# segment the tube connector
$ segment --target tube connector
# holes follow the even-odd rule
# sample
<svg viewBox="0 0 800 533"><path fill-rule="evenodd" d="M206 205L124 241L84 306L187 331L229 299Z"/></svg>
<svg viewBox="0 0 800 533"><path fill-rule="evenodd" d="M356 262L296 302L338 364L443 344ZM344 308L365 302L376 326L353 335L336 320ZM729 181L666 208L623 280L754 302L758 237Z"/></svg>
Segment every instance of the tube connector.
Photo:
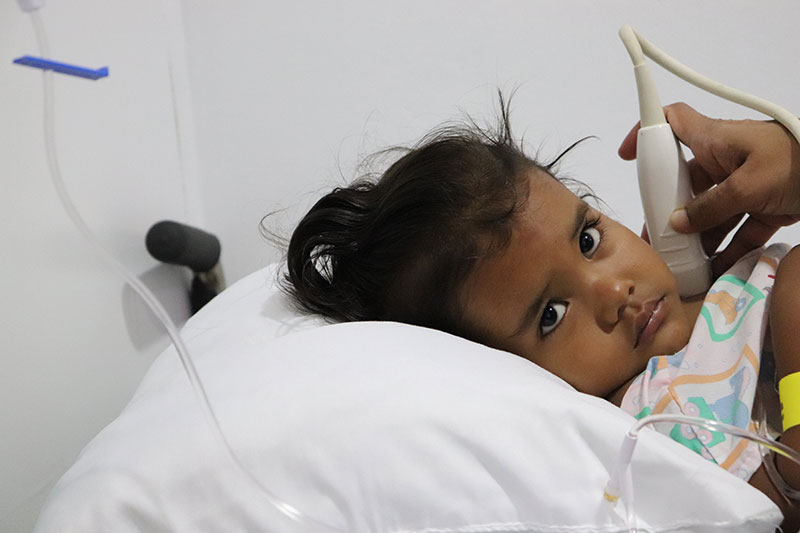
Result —
<svg viewBox="0 0 800 533"><path fill-rule="evenodd" d="M618 459L604 490L604 495L605 499L613 503L617 501L625 488L624 484L627 478L625 475L629 469L633 452L637 442L637 433L633 431L629 431L626 435L619 452Z"/></svg>

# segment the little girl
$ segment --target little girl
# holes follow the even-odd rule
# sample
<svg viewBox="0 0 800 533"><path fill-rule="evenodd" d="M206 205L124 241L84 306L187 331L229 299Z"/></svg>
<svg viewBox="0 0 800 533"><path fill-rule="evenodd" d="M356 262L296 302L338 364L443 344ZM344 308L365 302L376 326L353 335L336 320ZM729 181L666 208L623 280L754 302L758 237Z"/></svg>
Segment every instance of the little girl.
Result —
<svg viewBox="0 0 800 533"><path fill-rule="evenodd" d="M512 138L508 110L501 97L501 121L496 132L472 126L442 128L430 134L391 165L378 180L364 179L324 195L301 221L289 241L286 289L301 308L337 321L388 320L434 328L522 356L564 379L579 391L608 399L637 417L671 409L748 426L766 321L766 303L778 263L787 251L777 246L745 257L724 280L736 287L756 287L760 297L715 284L706 298L681 301L674 276L647 242L585 201L594 195L573 193L553 167L569 149L547 164L533 160ZM724 465L773 497L791 523L797 510L765 477L757 447L729 440L719 447L719 436L671 427L659 429L703 455ZM704 358L704 342L716 323L730 318L738 326L747 314L747 336ZM696 367L712 357L723 371L710 373ZM800 488L788 465L779 465L792 486ZM780 353L777 339L775 360L780 364L789 356ZM713 373L716 389L705 385ZM773 329L773 337L793 334ZM677 385L698 385L676 392ZM799 258L790 262L800 272Z"/></svg>

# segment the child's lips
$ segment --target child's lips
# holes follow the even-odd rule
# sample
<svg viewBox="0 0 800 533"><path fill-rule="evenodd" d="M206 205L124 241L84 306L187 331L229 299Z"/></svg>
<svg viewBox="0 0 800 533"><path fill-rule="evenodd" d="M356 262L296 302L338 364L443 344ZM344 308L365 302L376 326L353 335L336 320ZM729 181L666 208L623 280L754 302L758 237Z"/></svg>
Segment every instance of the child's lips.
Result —
<svg viewBox="0 0 800 533"><path fill-rule="evenodd" d="M664 296L644 303L641 310L636 316L634 320L634 348L651 343L668 313L668 304Z"/></svg>

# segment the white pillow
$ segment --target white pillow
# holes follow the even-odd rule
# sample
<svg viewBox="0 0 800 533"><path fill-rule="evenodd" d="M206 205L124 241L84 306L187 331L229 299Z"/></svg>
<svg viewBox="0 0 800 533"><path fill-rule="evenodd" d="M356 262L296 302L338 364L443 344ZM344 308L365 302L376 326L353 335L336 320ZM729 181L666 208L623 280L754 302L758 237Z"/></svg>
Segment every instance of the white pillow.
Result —
<svg viewBox="0 0 800 533"><path fill-rule="evenodd" d="M561 380L521 358L436 331L393 323L356 323L332 325L297 315L273 285L274 268L253 274L221 294L188 323L183 332L222 427L241 461L275 496L310 517L345 532L392 532L461 533L627 531L619 511L603 498L603 491L624 434L635 420L603 400L578 393ZM331 531L308 521L294 522L286 518L232 466L211 435L172 348L159 356L125 411L87 446L75 464L58 482L40 516L37 532L136 531L222 532L245 531ZM765 496L734 476L652 430L643 431L633 457L637 522L649 531L772 531L782 518L778 510Z"/></svg>

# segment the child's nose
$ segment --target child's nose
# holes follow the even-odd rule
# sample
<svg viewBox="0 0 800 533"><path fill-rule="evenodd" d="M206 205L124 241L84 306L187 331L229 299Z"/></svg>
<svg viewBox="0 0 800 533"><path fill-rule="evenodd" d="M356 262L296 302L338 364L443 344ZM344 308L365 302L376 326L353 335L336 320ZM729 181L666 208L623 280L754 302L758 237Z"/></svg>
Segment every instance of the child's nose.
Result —
<svg viewBox="0 0 800 533"><path fill-rule="evenodd" d="M596 302L597 318L601 325L606 326L613 326L621 320L624 313L629 304L631 295L634 293L634 283L630 280L623 277L605 276L600 276L595 279L593 289Z"/></svg>

